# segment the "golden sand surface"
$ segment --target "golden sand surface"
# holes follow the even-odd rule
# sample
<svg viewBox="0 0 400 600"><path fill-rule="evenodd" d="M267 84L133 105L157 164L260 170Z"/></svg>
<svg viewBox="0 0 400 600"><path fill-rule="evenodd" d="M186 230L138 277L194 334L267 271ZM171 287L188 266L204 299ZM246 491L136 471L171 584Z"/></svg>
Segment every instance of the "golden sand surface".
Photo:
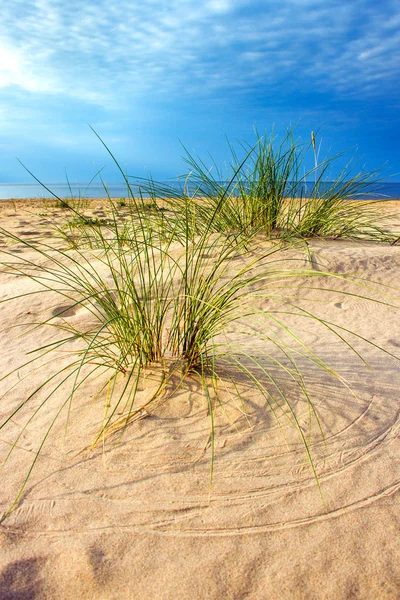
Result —
<svg viewBox="0 0 400 600"><path fill-rule="evenodd" d="M341 278L332 279L322 302L319 289L304 289L303 277L292 279L295 292L308 309L374 343L366 346L359 337L352 342L367 361L368 367L326 328L290 315L287 324L346 380L346 384L298 358L314 405L318 412L325 439L316 437L311 448L323 495L322 501L297 431L285 425L278 425L254 390L238 383L247 408L239 410L227 390L225 410L216 415L218 431L213 486L209 487L210 450L207 446L210 424L203 392L194 379L168 402L148 411L146 417L128 427L120 442L82 453L96 431L103 409L93 381L75 398L70 417L73 425L66 430L65 418L57 422L27 485L19 505L0 525L0 599L21 599L250 600L393 600L400 597L400 359L400 294L400 245L342 240L310 240L310 250L317 264L332 272L375 282L360 295L374 295L377 285L388 294L380 304L352 294L352 284ZM33 329L31 324L51 317L61 306L58 296L28 295L35 287L29 279L12 275L3 268L0 272L0 300L19 295L18 300L0 304L1 332L0 375L16 369L10 381L1 381L0 421L42 381L45 369L17 369L31 350L54 340L54 334L46 328ZM51 201L26 200L0 201L1 227L26 239L52 239L52 226L62 223L66 213ZM0 475L0 513L5 511L50 420L47 411L41 411L22 433L17 446ZM33 250L8 240L0 231L0 247L11 255L36 259ZM20 426L16 419L10 431L0 429L0 455L4 458ZM304 399L294 398L300 425L306 427L310 414ZM66 321L83 326L87 317L81 308L64 313ZM88 211L100 217L107 212L107 202L100 199L89 202ZM382 210L400 214L400 202L382 202ZM150 389L158 373L152 371L143 387ZM296 394L289 381L281 380L287 394Z"/></svg>

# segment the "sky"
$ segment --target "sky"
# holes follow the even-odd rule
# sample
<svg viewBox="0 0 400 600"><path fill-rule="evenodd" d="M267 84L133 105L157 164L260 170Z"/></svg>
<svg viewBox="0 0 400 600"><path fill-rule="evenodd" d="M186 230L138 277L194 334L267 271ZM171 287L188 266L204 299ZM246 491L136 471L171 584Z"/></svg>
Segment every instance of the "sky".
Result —
<svg viewBox="0 0 400 600"><path fill-rule="evenodd" d="M183 159L184 147L204 160L222 165L230 156L227 140L238 146L256 141L254 129L269 136L274 129L278 141L291 126L299 143L308 143L314 130L322 157L346 150L349 158L356 152L360 168L369 171L381 169L385 179L400 181L400 3L396 0L178 0L9 0L3 3L0 18L0 183L33 181L18 159L45 183L65 181L66 173L71 181L89 181L99 168L107 182L120 180L109 156L91 128L104 140L128 174L139 177L174 178L188 171Z"/></svg>

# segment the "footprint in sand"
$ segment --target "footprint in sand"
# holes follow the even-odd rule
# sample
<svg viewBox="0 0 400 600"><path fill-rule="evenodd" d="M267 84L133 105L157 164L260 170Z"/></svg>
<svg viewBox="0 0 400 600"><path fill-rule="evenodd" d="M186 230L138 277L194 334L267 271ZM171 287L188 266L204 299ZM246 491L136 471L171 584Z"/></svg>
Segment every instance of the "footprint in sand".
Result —
<svg viewBox="0 0 400 600"><path fill-rule="evenodd" d="M62 318L70 317L76 315L80 307L76 306L63 305L57 307L52 310L52 315L54 316L58 316Z"/></svg>
<svg viewBox="0 0 400 600"><path fill-rule="evenodd" d="M389 339L388 342L390 344L396 347L400 347L400 340Z"/></svg>

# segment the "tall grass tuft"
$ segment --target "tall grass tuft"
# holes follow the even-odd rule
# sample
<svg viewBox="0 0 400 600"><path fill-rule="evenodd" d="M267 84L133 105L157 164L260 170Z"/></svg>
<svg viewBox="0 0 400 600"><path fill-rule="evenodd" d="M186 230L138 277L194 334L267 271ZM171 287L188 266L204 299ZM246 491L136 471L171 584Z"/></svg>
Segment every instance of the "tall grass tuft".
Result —
<svg viewBox="0 0 400 600"><path fill-rule="evenodd" d="M230 144L231 161L222 170L212 159L209 167L202 159L186 150L184 160L189 169L182 179L184 183L181 190L150 180L140 182L141 189L153 199L163 198L171 213L177 220L182 212L190 213L193 232L198 233L208 228L216 232L232 232L248 237L260 232L275 238L304 237L322 237L364 239L390 242L394 239L385 226L379 202L367 199L379 190L380 172L355 172L355 158L350 159L335 177L332 172L345 154L341 153L323 159L319 158L321 146L317 149L315 133L313 131L309 145L296 141L294 129L287 129L280 142L276 134L260 136L257 131L254 145L240 144L240 153ZM312 162L312 167L305 167Z"/></svg>

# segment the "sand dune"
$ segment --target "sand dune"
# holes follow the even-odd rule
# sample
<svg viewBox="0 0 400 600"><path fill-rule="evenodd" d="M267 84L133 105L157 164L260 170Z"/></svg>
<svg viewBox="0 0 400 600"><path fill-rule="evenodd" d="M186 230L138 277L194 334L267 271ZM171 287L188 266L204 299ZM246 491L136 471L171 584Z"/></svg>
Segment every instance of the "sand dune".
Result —
<svg viewBox="0 0 400 600"><path fill-rule="evenodd" d="M215 599L400 599L400 538L399 534L400 482L400 361L391 355L400 356L400 309L400 293L392 290L379 303L342 293L354 290L354 285L342 279L331 279L326 293L304 288L301 276L293 281L300 302L322 317L354 331L387 350L387 354L354 338L353 343L368 363L368 367L325 328L296 316L288 317L288 324L343 377L345 383L299 358L310 394L319 416L325 439L313 431L310 445L322 492L321 497L297 431L284 421L279 425L245 380L235 382L245 401L243 410L229 381L221 389L226 408L217 412L216 457L212 490L209 486L210 453L208 408L195 377L166 403L142 412L117 444L109 443L92 451L82 451L93 438L101 419L96 392L98 382L90 382L74 404L70 417L74 424L66 431L64 418L56 423L17 508L0 525L0 599L56 598ZM7 325L31 324L62 311L64 319L84 323L88 316L82 308L70 310L56 297L28 296L0 305L1 331L0 373L7 373L23 361L26 351L52 341L58 332L31 328L22 336L20 327L7 329ZM344 273L400 289L400 247L367 242L316 240L310 243L315 268ZM1 475L0 512L8 507L51 416L44 410L24 431ZM44 236L58 217L57 209L33 202L1 203L2 227L26 237ZM69 359L63 358L34 371L26 367L16 371L12 378L1 383L3 393L18 382L0 401L0 420L41 381L42 376ZM5 269L0 273L1 299L31 291L34 285L29 280L9 274ZM282 385L291 397L299 422L307 430L309 407L289 380L282 380ZM19 429L17 420L6 432L0 431L0 450L3 457ZM157 384L159 375L155 367L143 382L142 402ZM29 250L0 237L11 253L29 255ZM363 288L366 295L378 296L374 289ZM61 387L54 404L66 391ZM93 208L102 211L100 200ZM399 211L396 202L389 205Z"/></svg>

